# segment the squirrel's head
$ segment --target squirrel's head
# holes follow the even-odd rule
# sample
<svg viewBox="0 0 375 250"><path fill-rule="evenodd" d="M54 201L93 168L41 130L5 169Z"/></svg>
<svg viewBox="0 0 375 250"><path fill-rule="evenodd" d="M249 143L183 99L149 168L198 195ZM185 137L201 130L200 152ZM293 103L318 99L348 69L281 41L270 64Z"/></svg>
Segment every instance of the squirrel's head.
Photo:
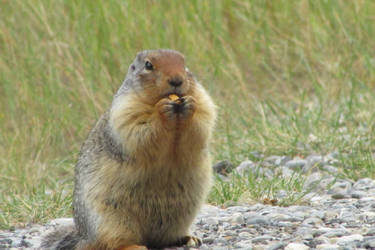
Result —
<svg viewBox="0 0 375 250"><path fill-rule="evenodd" d="M133 90L141 96L143 96L149 101L154 103L170 94L175 94L181 97L191 92L194 81L192 74L188 70L185 65L184 56L179 52L172 50L160 49L162 50L150 50L139 52L134 61L129 68L128 74L124 82L125 88L131 91Z"/></svg>

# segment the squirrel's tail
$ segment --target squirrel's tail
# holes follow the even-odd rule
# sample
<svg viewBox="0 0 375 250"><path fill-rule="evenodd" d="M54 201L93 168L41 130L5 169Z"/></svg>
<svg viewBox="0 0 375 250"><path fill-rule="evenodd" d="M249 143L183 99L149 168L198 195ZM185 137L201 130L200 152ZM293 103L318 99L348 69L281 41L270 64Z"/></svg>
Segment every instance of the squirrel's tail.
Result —
<svg viewBox="0 0 375 250"><path fill-rule="evenodd" d="M70 226L68 227L58 228L58 229L46 235L43 239L41 245L41 249L45 249L68 250L75 249L80 239L78 232L75 228L75 227Z"/></svg>

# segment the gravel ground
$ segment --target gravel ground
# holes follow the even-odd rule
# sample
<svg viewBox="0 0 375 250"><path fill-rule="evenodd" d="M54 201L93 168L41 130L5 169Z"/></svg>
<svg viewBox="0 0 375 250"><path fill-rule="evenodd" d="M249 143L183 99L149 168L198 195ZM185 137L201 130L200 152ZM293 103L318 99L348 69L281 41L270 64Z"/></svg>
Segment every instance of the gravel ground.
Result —
<svg viewBox="0 0 375 250"><path fill-rule="evenodd" d="M203 207L196 219L192 231L204 241L200 249L282 249L290 250L317 249L375 249L375 181L368 178L361 179L355 182L343 179L336 179L336 183L328 188L326 184L333 178L338 169L334 166L335 158L331 156L321 156L313 155L303 159L298 158L292 159L281 156L268 157L261 163L265 174L273 175L274 171L267 171L276 167L286 176L298 170L306 173L307 177L305 184L306 189L317 182L321 184L305 197L306 205L298 205L283 207L262 204L244 205L239 205L223 208L207 205ZM61 218L52 221L45 225L30 225L25 228L8 231L0 231L0 249L34 249L39 247L42 236L57 227L69 225L73 223L71 218ZM246 160L235 169L240 173L252 170L258 164ZM214 168L217 173L223 172L223 166L229 165L221 163ZM318 166L317 170L313 169Z"/></svg>

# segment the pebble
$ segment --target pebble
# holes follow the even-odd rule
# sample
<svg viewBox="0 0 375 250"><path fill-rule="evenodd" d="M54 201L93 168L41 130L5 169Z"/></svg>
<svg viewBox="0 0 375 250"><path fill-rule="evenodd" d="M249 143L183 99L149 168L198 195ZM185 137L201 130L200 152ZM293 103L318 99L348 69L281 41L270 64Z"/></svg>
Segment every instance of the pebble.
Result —
<svg viewBox="0 0 375 250"><path fill-rule="evenodd" d="M304 244L300 243L289 243L285 248L285 250L307 250L310 248Z"/></svg>
<svg viewBox="0 0 375 250"><path fill-rule="evenodd" d="M295 170L299 171L297 170L302 170L302 169L307 163L307 161L302 159L294 159L289 161L284 165L288 168L297 171Z"/></svg>
<svg viewBox="0 0 375 250"><path fill-rule="evenodd" d="M230 218L231 223L242 224L245 222L243 215L240 213L237 213L233 214Z"/></svg>
<svg viewBox="0 0 375 250"><path fill-rule="evenodd" d="M358 234L354 234L352 235L340 237L337 241L338 246L339 245L344 245L342 246L348 245L357 241L359 242L363 240L364 237L362 235Z"/></svg>
<svg viewBox="0 0 375 250"><path fill-rule="evenodd" d="M255 167L256 169L255 163L250 160L249 160L242 162L237 168L236 166L236 171L242 176L251 171L254 171Z"/></svg>
<svg viewBox="0 0 375 250"><path fill-rule="evenodd" d="M336 244L319 244L321 245L317 245L316 249L327 250L338 250L339 248L340 247Z"/></svg>
<svg viewBox="0 0 375 250"><path fill-rule="evenodd" d="M197 216L192 227L193 234L201 238L203 243L200 249L210 250L245 249L262 249L275 250L280 249L293 250L316 249L332 250L337 249L375 249L375 181L369 178L363 178L356 181L345 179L338 179L335 175L340 172L340 162L337 154L332 153L324 156L312 155L303 159L296 157L292 159L288 156L270 156L266 158L260 154L250 156L255 162L248 160L243 162L235 169L239 174L244 175L249 172L259 174L257 178L277 176L277 178L286 178L302 176L305 181L302 183L304 192L309 192L304 198L304 203L286 207L274 206L261 203L243 204L239 205L234 202L229 206L225 208L209 205L204 205ZM72 226L74 221L70 218L59 218L51 221L44 225L28 225L24 228L17 228L11 231L0 231L0 249L38 249L42 236L58 227ZM227 160L214 165L214 170L229 179L233 168ZM283 199L289 197L290 191L281 187L275 194L277 199Z"/></svg>

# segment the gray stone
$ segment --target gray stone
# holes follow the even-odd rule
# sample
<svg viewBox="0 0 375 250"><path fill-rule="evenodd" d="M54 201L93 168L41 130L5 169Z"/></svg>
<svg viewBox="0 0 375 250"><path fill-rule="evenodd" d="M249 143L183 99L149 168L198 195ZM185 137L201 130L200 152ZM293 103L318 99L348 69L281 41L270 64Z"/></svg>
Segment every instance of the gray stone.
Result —
<svg viewBox="0 0 375 250"><path fill-rule="evenodd" d="M362 191L352 191L351 193L351 197L356 199L360 199L368 195L366 192Z"/></svg>
<svg viewBox="0 0 375 250"><path fill-rule="evenodd" d="M254 224L264 225L268 225L270 224L270 220L265 216L254 216L254 217L247 220L247 224L253 225Z"/></svg>
<svg viewBox="0 0 375 250"><path fill-rule="evenodd" d="M311 234L305 234L301 237L303 238L301 239L308 240L308 241L314 239L313 235Z"/></svg>
<svg viewBox="0 0 375 250"><path fill-rule="evenodd" d="M325 218L326 214L326 212L324 211L318 210L314 210L316 211L312 211L310 217L316 217L321 219Z"/></svg>
<svg viewBox="0 0 375 250"><path fill-rule="evenodd" d="M338 172L338 168L331 165L325 165L324 167L323 165L323 170L327 171L329 173L333 174L337 174Z"/></svg>
<svg viewBox="0 0 375 250"><path fill-rule="evenodd" d="M330 194L336 190L336 189L338 190L342 190L348 192L352 187L352 183L350 181L344 180L337 180L336 183L334 183L331 187L329 191L328 189L328 194Z"/></svg>
<svg viewBox="0 0 375 250"><path fill-rule="evenodd" d="M366 233L365 235L370 236L375 236L375 227L374 226L370 228L369 228Z"/></svg>
<svg viewBox="0 0 375 250"><path fill-rule="evenodd" d="M323 177L323 176L320 172L316 172L311 174L306 178L304 185L304 189L306 190L308 189L312 189L318 187L319 187L319 183L320 183Z"/></svg>
<svg viewBox="0 0 375 250"><path fill-rule="evenodd" d="M329 221L335 219L339 217L339 213L336 211L327 211L324 213L324 217L325 221Z"/></svg>
<svg viewBox="0 0 375 250"><path fill-rule="evenodd" d="M252 161L248 160L244 161L236 168L236 170L241 176L242 176L254 169L256 166Z"/></svg>
<svg viewBox="0 0 375 250"><path fill-rule="evenodd" d="M371 188L375 188L375 181L369 178L358 179L353 185L353 188L356 190L367 190Z"/></svg>
<svg viewBox="0 0 375 250"><path fill-rule="evenodd" d="M256 243L258 243L268 241L273 239L273 237L272 236L264 235L262 236L255 237L251 239L251 242L255 244Z"/></svg>
<svg viewBox="0 0 375 250"><path fill-rule="evenodd" d="M310 217L310 218L305 219L302 224L305 225L310 225L315 226L323 224L323 221L319 218L314 217Z"/></svg>
<svg viewBox="0 0 375 250"><path fill-rule="evenodd" d="M277 194L276 193L276 198L279 200L286 198L288 196L288 192L285 190L279 190Z"/></svg>
<svg viewBox="0 0 375 250"><path fill-rule="evenodd" d="M320 244L316 246L316 249L325 250L338 250L339 248L340 247L336 244Z"/></svg>
<svg viewBox="0 0 375 250"><path fill-rule="evenodd" d="M302 159L295 159L288 161L285 165L286 167L295 171L299 171L303 169L302 168L306 165L307 161Z"/></svg>
<svg viewBox="0 0 375 250"><path fill-rule="evenodd" d="M207 238L203 238L202 241L204 244L212 244L214 242L214 238L212 237L205 237Z"/></svg>
<svg viewBox="0 0 375 250"><path fill-rule="evenodd" d="M278 222L283 221L294 222L299 221L303 221L304 218L302 217L293 216L286 214L273 213L270 217L271 217L271 221L275 221Z"/></svg>
<svg viewBox="0 0 375 250"><path fill-rule="evenodd" d="M334 199L342 199L349 198L349 196L344 192L339 191L335 193L333 193L331 197Z"/></svg>
<svg viewBox="0 0 375 250"><path fill-rule="evenodd" d="M235 248L243 250L250 250L254 249L252 247L251 241L241 241L234 244L234 246Z"/></svg>
<svg viewBox="0 0 375 250"><path fill-rule="evenodd" d="M243 215L240 213L235 213L230 217L230 221L231 223L244 224L245 222Z"/></svg>
<svg viewBox="0 0 375 250"><path fill-rule="evenodd" d="M280 242L276 243L272 245L268 248L266 249L269 250L275 250L284 249L284 247L285 247L287 243L283 242Z"/></svg>
<svg viewBox="0 0 375 250"><path fill-rule="evenodd" d="M209 250L210 249L209 246L205 245L207 244L202 244L199 249L202 250Z"/></svg>
<svg viewBox="0 0 375 250"><path fill-rule="evenodd" d="M345 235L349 232L345 229L334 229L330 230L322 235L323 236L330 238L336 237L340 237Z"/></svg>
<svg viewBox="0 0 375 250"><path fill-rule="evenodd" d="M334 182L335 182L335 177L329 176L325 177L323 177L323 178L319 183L319 185L320 189L324 191L325 192L328 186Z"/></svg>
<svg viewBox="0 0 375 250"><path fill-rule="evenodd" d="M250 152L250 155L254 158L259 160L265 157L264 156L264 155L259 152L255 151L251 151L253 152Z"/></svg>
<svg viewBox="0 0 375 250"><path fill-rule="evenodd" d="M289 243L285 248L285 250L308 250L309 248L309 247L302 243Z"/></svg>
<svg viewBox="0 0 375 250"><path fill-rule="evenodd" d="M203 223L209 225L215 225L219 224L219 219L215 217L210 217L202 219Z"/></svg>
<svg viewBox="0 0 375 250"><path fill-rule="evenodd" d="M249 239L253 236L249 233L247 232L242 232L237 235L242 239Z"/></svg>
<svg viewBox="0 0 375 250"><path fill-rule="evenodd" d="M292 159L288 156L282 156L276 160L275 163L277 166L282 166L286 164L287 162L291 160Z"/></svg>
<svg viewBox="0 0 375 250"><path fill-rule="evenodd" d="M269 156L264 159L264 161L271 164L272 165L277 165L276 162L280 162L281 160L280 161L281 156L272 155L274 156Z"/></svg>
<svg viewBox="0 0 375 250"><path fill-rule="evenodd" d="M373 239L368 241L367 241L363 244L365 248L368 248L366 249L371 248L375 248L375 239Z"/></svg>
<svg viewBox="0 0 375 250"><path fill-rule="evenodd" d="M291 177L296 173L287 167L281 167L282 177L285 178L289 178Z"/></svg>
<svg viewBox="0 0 375 250"><path fill-rule="evenodd" d="M328 191L327 193L332 195L332 198L335 199L341 199L348 198L351 196L349 195L352 187L352 184L348 181L343 180L339 180L334 184L332 186Z"/></svg>
<svg viewBox="0 0 375 250"><path fill-rule="evenodd" d="M350 235L341 237L337 240L337 244L339 245L346 246L358 241L362 241L363 240L363 236L359 234L352 234L354 235Z"/></svg>
<svg viewBox="0 0 375 250"><path fill-rule="evenodd" d="M319 170L319 167L322 167L324 163L324 157L320 155L311 155L306 158L307 164L304 165L302 169L303 173L314 172L315 172Z"/></svg>

